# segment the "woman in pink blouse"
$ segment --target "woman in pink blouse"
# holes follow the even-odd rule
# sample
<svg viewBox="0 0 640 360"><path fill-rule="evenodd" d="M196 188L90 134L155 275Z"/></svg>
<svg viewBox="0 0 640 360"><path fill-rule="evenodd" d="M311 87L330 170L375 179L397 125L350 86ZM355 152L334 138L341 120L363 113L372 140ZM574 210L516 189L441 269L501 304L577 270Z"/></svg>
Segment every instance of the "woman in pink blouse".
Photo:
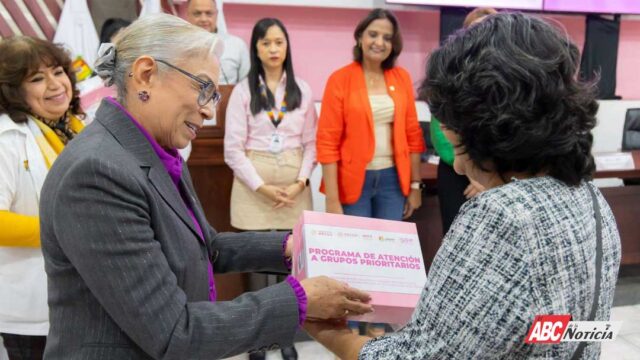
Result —
<svg viewBox="0 0 640 360"><path fill-rule="evenodd" d="M291 229L297 221L302 211L312 209L311 193L308 184L308 179L316 163L315 138L317 117L310 88L307 83L294 76L288 34L283 24L278 19L266 18L257 22L253 29L250 49L251 67L248 77L234 88L228 103L224 144L225 161L234 172L234 180L231 198L231 225L238 229L251 230Z"/></svg>
<svg viewBox="0 0 640 360"><path fill-rule="evenodd" d="M234 228L245 230L277 230L292 229L303 210L312 210L312 200L308 180L316 162L315 138L317 117L310 88L307 83L294 76L288 34L283 24L278 19L266 18L257 22L253 29L250 49L251 67L247 78L234 88L227 106L224 146L225 161L234 172L234 179L231 198L231 223ZM252 275L250 279L250 288L255 291L268 284L264 276ZM282 348L283 359L298 359L294 347ZM250 359L264 359L264 354L255 353L250 355Z"/></svg>

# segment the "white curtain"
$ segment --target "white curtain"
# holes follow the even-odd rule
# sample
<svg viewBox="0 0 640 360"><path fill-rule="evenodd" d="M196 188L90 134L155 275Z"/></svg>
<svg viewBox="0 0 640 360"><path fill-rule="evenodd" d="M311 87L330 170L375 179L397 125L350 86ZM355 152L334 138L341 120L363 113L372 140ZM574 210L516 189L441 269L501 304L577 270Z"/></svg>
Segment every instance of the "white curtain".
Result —
<svg viewBox="0 0 640 360"><path fill-rule="evenodd" d="M64 4L58 26L53 41L56 43L64 44L70 51L74 60L78 56L82 56L85 61L92 67L96 59L99 40L86 0L67 0Z"/></svg>
<svg viewBox="0 0 640 360"><path fill-rule="evenodd" d="M141 11L139 17L141 18L145 16L160 13L164 12L163 11L160 0L143 0L142 3Z"/></svg>
<svg viewBox="0 0 640 360"><path fill-rule="evenodd" d="M217 25L218 33L222 34L226 34L227 32L227 27L223 9L223 0L217 0L216 3L217 3L218 13Z"/></svg>

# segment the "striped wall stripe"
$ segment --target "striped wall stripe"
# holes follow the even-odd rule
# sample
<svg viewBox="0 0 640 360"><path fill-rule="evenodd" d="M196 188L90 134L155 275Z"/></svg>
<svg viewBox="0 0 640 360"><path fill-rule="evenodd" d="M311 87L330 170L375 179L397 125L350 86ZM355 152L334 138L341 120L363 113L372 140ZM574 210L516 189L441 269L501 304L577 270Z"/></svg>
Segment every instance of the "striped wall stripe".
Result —
<svg viewBox="0 0 640 360"><path fill-rule="evenodd" d="M52 39L55 33L55 29L57 28L57 20L53 16L46 5L43 0L25 0L26 5L33 16L36 20L43 32L47 39Z"/></svg>
<svg viewBox="0 0 640 360"><path fill-rule="evenodd" d="M56 20L60 18L61 12L63 7L63 3L62 1L54 0L44 0L44 2L52 15Z"/></svg>
<svg viewBox="0 0 640 360"><path fill-rule="evenodd" d="M38 38L45 39L45 35L40 26L34 17L30 10L26 5L24 0L14 0L16 5L27 24L32 30Z"/></svg>
<svg viewBox="0 0 640 360"><path fill-rule="evenodd" d="M38 34L29 22L25 15L18 4L16 0L1 0L5 8L14 22L19 28L21 33L25 35L34 37L38 37Z"/></svg>
<svg viewBox="0 0 640 360"><path fill-rule="evenodd" d="M22 33L18 25L14 20L8 10L5 6L5 0L1 0L0 3L0 20L1 18L0 27L0 34L4 37L8 37L14 35L21 35Z"/></svg>
<svg viewBox="0 0 640 360"><path fill-rule="evenodd" d="M26 35L44 39L53 39L57 25L57 20L60 17L63 1L59 0L0 0L0 37L5 38L16 35Z"/></svg>
<svg viewBox="0 0 640 360"><path fill-rule="evenodd" d="M44 0L0 0L0 35L4 38L15 35L26 35L46 39L52 39L57 25L56 17L54 16ZM58 18L61 10L56 3Z"/></svg>
<svg viewBox="0 0 640 360"><path fill-rule="evenodd" d="M64 3L64 0L0 0L0 39L16 35L26 35L51 40L53 39L58 23ZM177 11L173 0L161 0L161 4L164 11L171 14L177 15Z"/></svg>

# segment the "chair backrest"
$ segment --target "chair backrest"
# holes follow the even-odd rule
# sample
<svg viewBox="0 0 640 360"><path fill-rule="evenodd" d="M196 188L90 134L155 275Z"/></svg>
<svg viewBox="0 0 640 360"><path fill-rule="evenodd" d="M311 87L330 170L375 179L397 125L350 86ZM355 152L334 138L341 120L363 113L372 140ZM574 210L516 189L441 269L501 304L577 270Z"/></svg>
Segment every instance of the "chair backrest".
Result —
<svg viewBox="0 0 640 360"><path fill-rule="evenodd" d="M624 126L623 132L622 145L622 150L625 151L640 149L640 108L634 108L632 109L627 109Z"/></svg>
<svg viewBox="0 0 640 360"><path fill-rule="evenodd" d="M220 102L217 107L216 120L217 125L224 129L225 125L227 105L232 91L235 85L220 85L218 89L222 96Z"/></svg>
<svg viewBox="0 0 640 360"><path fill-rule="evenodd" d="M423 134L423 136L427 150L425 151L424 155L433 155L436 153L433 144L430 133L430 121L419 121Z"/></svg>

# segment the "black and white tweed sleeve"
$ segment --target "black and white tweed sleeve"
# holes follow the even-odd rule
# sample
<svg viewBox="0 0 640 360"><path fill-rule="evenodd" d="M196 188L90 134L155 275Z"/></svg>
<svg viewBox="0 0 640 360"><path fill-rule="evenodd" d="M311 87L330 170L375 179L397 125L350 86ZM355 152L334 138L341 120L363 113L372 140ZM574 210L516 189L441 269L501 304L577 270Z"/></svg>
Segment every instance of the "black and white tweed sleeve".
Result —
<svg viewBox="0 0 640 360"><path fill-rule="evenodd" d="M409 324L398 332L372 340L365 344L360 354L360 360L387 359L430 359L499 358L524 346L522 337L534 316L528 269L527 251L523 251L522 232L519 219L513 210L495 202L475 199L464 206L446 237L432 264L420 301Z"/></svg>

